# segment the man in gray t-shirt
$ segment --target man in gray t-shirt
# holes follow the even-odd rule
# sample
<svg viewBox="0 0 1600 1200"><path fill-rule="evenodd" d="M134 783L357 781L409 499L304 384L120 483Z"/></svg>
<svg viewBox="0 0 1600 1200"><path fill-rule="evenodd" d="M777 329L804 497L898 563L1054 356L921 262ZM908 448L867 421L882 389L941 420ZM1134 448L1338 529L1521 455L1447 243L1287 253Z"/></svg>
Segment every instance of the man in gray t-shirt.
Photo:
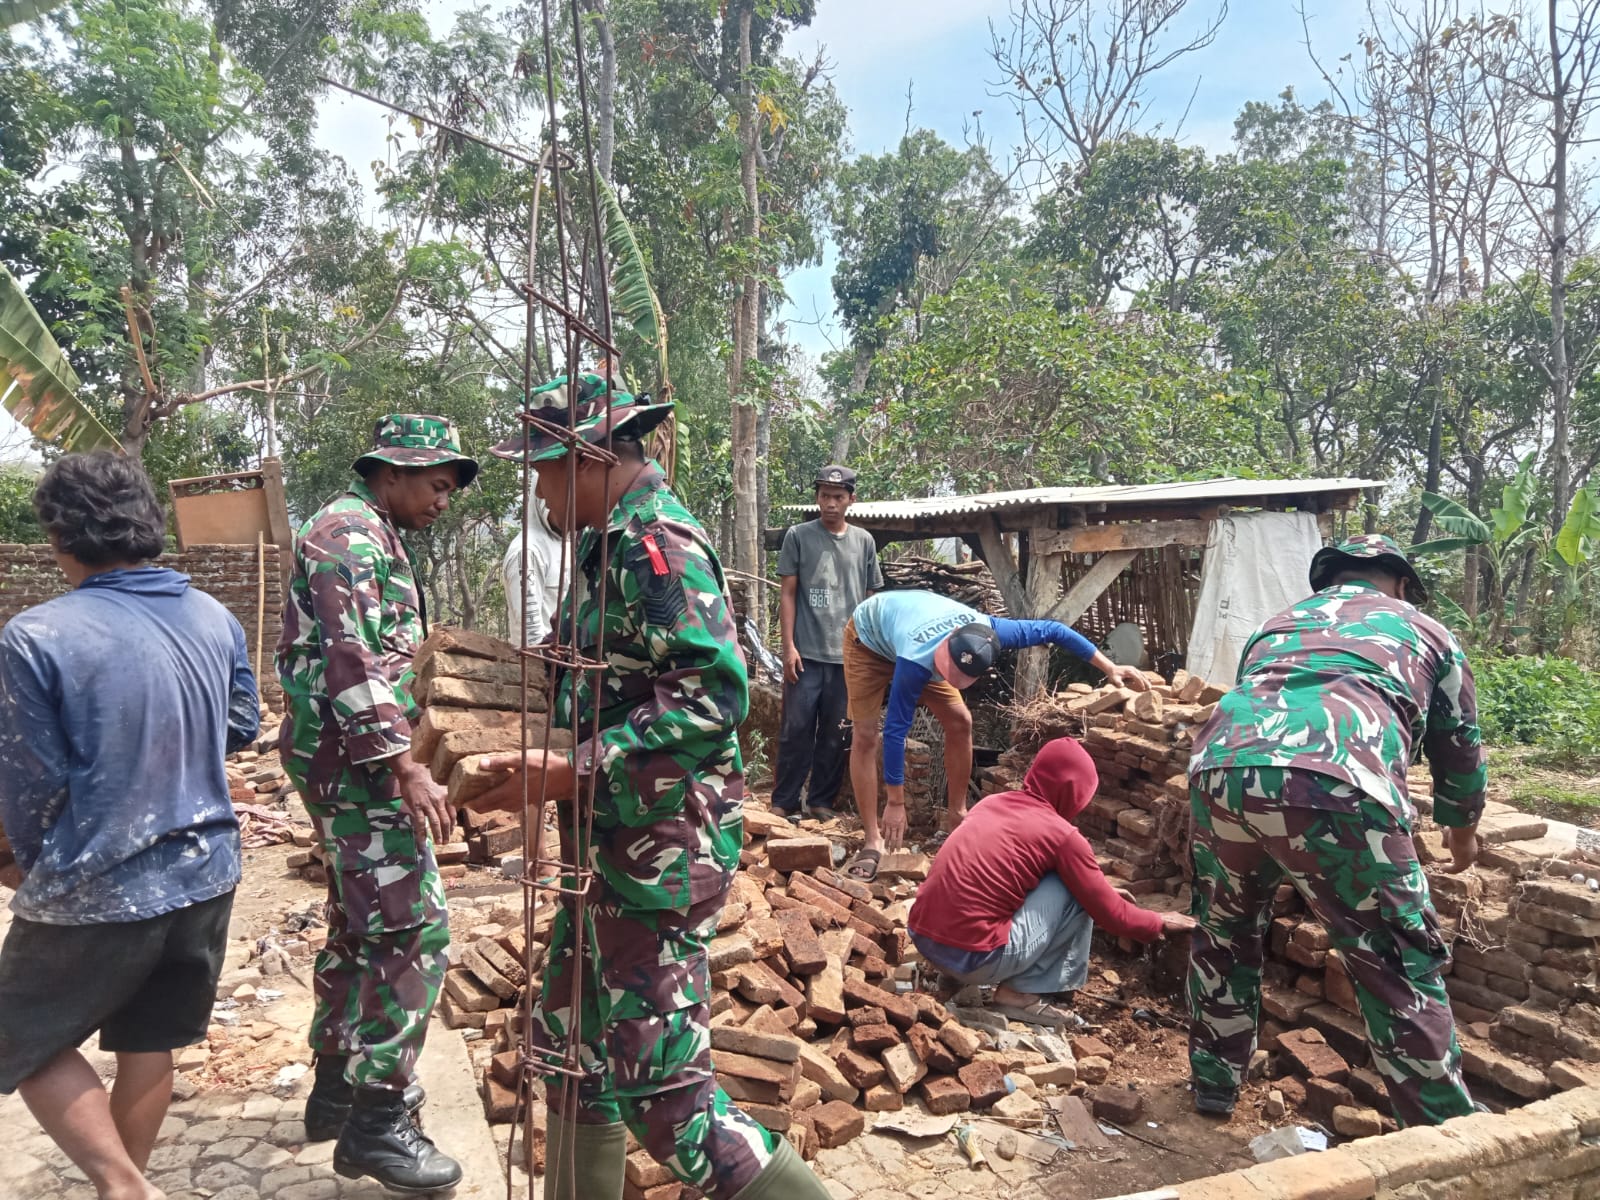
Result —
<svg viewBox="0 0 1600 1200"><path fill-rule="evenodd" d="M777 570L782 580L780 614L785 680L782 723L772 809L798 820L801 792L809 772L808 810L822 819L830 817L843 775L847 695L843 674L843 630L857 604L884 586L873 538L865 530L846 524L845 515L854 499L856 471L832 464L817 474L815 485L820 518L787 529L780 552Z"/></svg>

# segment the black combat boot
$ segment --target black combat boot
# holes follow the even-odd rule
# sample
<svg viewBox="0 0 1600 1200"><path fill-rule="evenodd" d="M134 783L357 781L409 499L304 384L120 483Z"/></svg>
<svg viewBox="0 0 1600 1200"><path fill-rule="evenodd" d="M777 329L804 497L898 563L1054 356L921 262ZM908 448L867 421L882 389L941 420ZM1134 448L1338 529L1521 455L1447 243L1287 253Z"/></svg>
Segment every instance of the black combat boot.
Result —
<svg viewBox="0 0 1600 1200"><path fill-rule="evenodd" d="M307 1099L304 1118L308 1142L321 1142L338 1138L351 1111L353 1088L344 1075L349 1056L317 1055L315 1065L314 1085ZM426 1100L426 1093L420 1085L413 1083L403 1093L408 1111L415 1114Z"/></svg>
<svg viewBox="0 0 1600 1200"><path fill-rule="evenodd" d="M441 1153L416 1125L402 1094L380 1088L355 1087L351 1112L333 1152L333 1168L339 1176L352 1179L369 1176L391 1191L411 1194L425 1194L449 1189L461 1180L463 1172L458 1162Z"/></svg>

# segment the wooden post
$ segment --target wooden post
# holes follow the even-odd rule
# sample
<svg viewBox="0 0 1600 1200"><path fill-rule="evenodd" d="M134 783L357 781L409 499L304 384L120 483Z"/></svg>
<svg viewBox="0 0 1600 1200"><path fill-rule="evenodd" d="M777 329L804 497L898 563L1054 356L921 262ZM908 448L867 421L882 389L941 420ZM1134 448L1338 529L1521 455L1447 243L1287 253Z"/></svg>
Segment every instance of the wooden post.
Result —
<svg viewBox="0 0 1600 1200"><path fill-rule="evenodd" d="M1050 547L1050 537L1055 531L1039 526L1022 535L1028 539L1028 565L1025 583L1026 611L1018 615L1032 618L1045 616L1055 604L1060 594L1064 554ZM1026 701L1044 690L1048 684L1050 649L1047 645L1020 651L1015 679L1015 693L1018 701Z"/></svg>
<svg viewBox="0 0 1600 1200"><path fill-rule="evenodd" d="M255 672L259 694L261 687L262 660L264 645L264 633L266 598L265 553L265 533L258 531L257 547L258 551L258 604L255 659Z"/></svg>

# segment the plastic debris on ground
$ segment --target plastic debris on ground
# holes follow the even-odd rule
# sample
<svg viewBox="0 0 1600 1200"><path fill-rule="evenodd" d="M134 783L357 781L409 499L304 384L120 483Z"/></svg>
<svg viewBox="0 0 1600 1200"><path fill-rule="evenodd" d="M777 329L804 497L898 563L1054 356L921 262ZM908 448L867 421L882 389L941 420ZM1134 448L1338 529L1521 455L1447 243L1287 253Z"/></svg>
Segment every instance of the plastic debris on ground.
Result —
<svg viewBox="0 0 1600 1200"><path fill-rule="evenodd" d="M1304 1153L1327 1150L1327 1136L1323 1132L1301 1126L1287 1126L1258 1136L1249 1143L1250 1150L1258 1163L1264 1163Z"/></svg>

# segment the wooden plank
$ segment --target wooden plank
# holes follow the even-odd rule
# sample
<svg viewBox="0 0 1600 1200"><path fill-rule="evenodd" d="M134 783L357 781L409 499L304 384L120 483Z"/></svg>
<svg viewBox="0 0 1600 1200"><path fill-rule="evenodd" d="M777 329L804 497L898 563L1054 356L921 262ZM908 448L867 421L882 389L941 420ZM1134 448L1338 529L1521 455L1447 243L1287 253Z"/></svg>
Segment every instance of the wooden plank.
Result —
<svg viewBox="0 0 1600 1200"><path fill-rule="evenodd" d="M1044 617L1071 626L1141 552L1134 548L1109 552L1101 556Z"/></svg>
<svg viewBox="0 0 1600 1200"><path fill-rule="evenodd" d="M1146 522L1123 522L1079 527L1063 530L1036 530L1029 536L1032 553L1046 555L1069 553L1102 553L1126 549L1153 549L1173 545L1202 547L1207 543L1211 522L1203 520L1171 520Z"/></svg>
<svg viewBox="0 0 1600 1200"><path fill-rule="evenodd" d="M992 517L977 531L984 559L1000 589L1010 615L1015 618L1029 615L1024 584L1015 558L997 520Z"/></svg>

